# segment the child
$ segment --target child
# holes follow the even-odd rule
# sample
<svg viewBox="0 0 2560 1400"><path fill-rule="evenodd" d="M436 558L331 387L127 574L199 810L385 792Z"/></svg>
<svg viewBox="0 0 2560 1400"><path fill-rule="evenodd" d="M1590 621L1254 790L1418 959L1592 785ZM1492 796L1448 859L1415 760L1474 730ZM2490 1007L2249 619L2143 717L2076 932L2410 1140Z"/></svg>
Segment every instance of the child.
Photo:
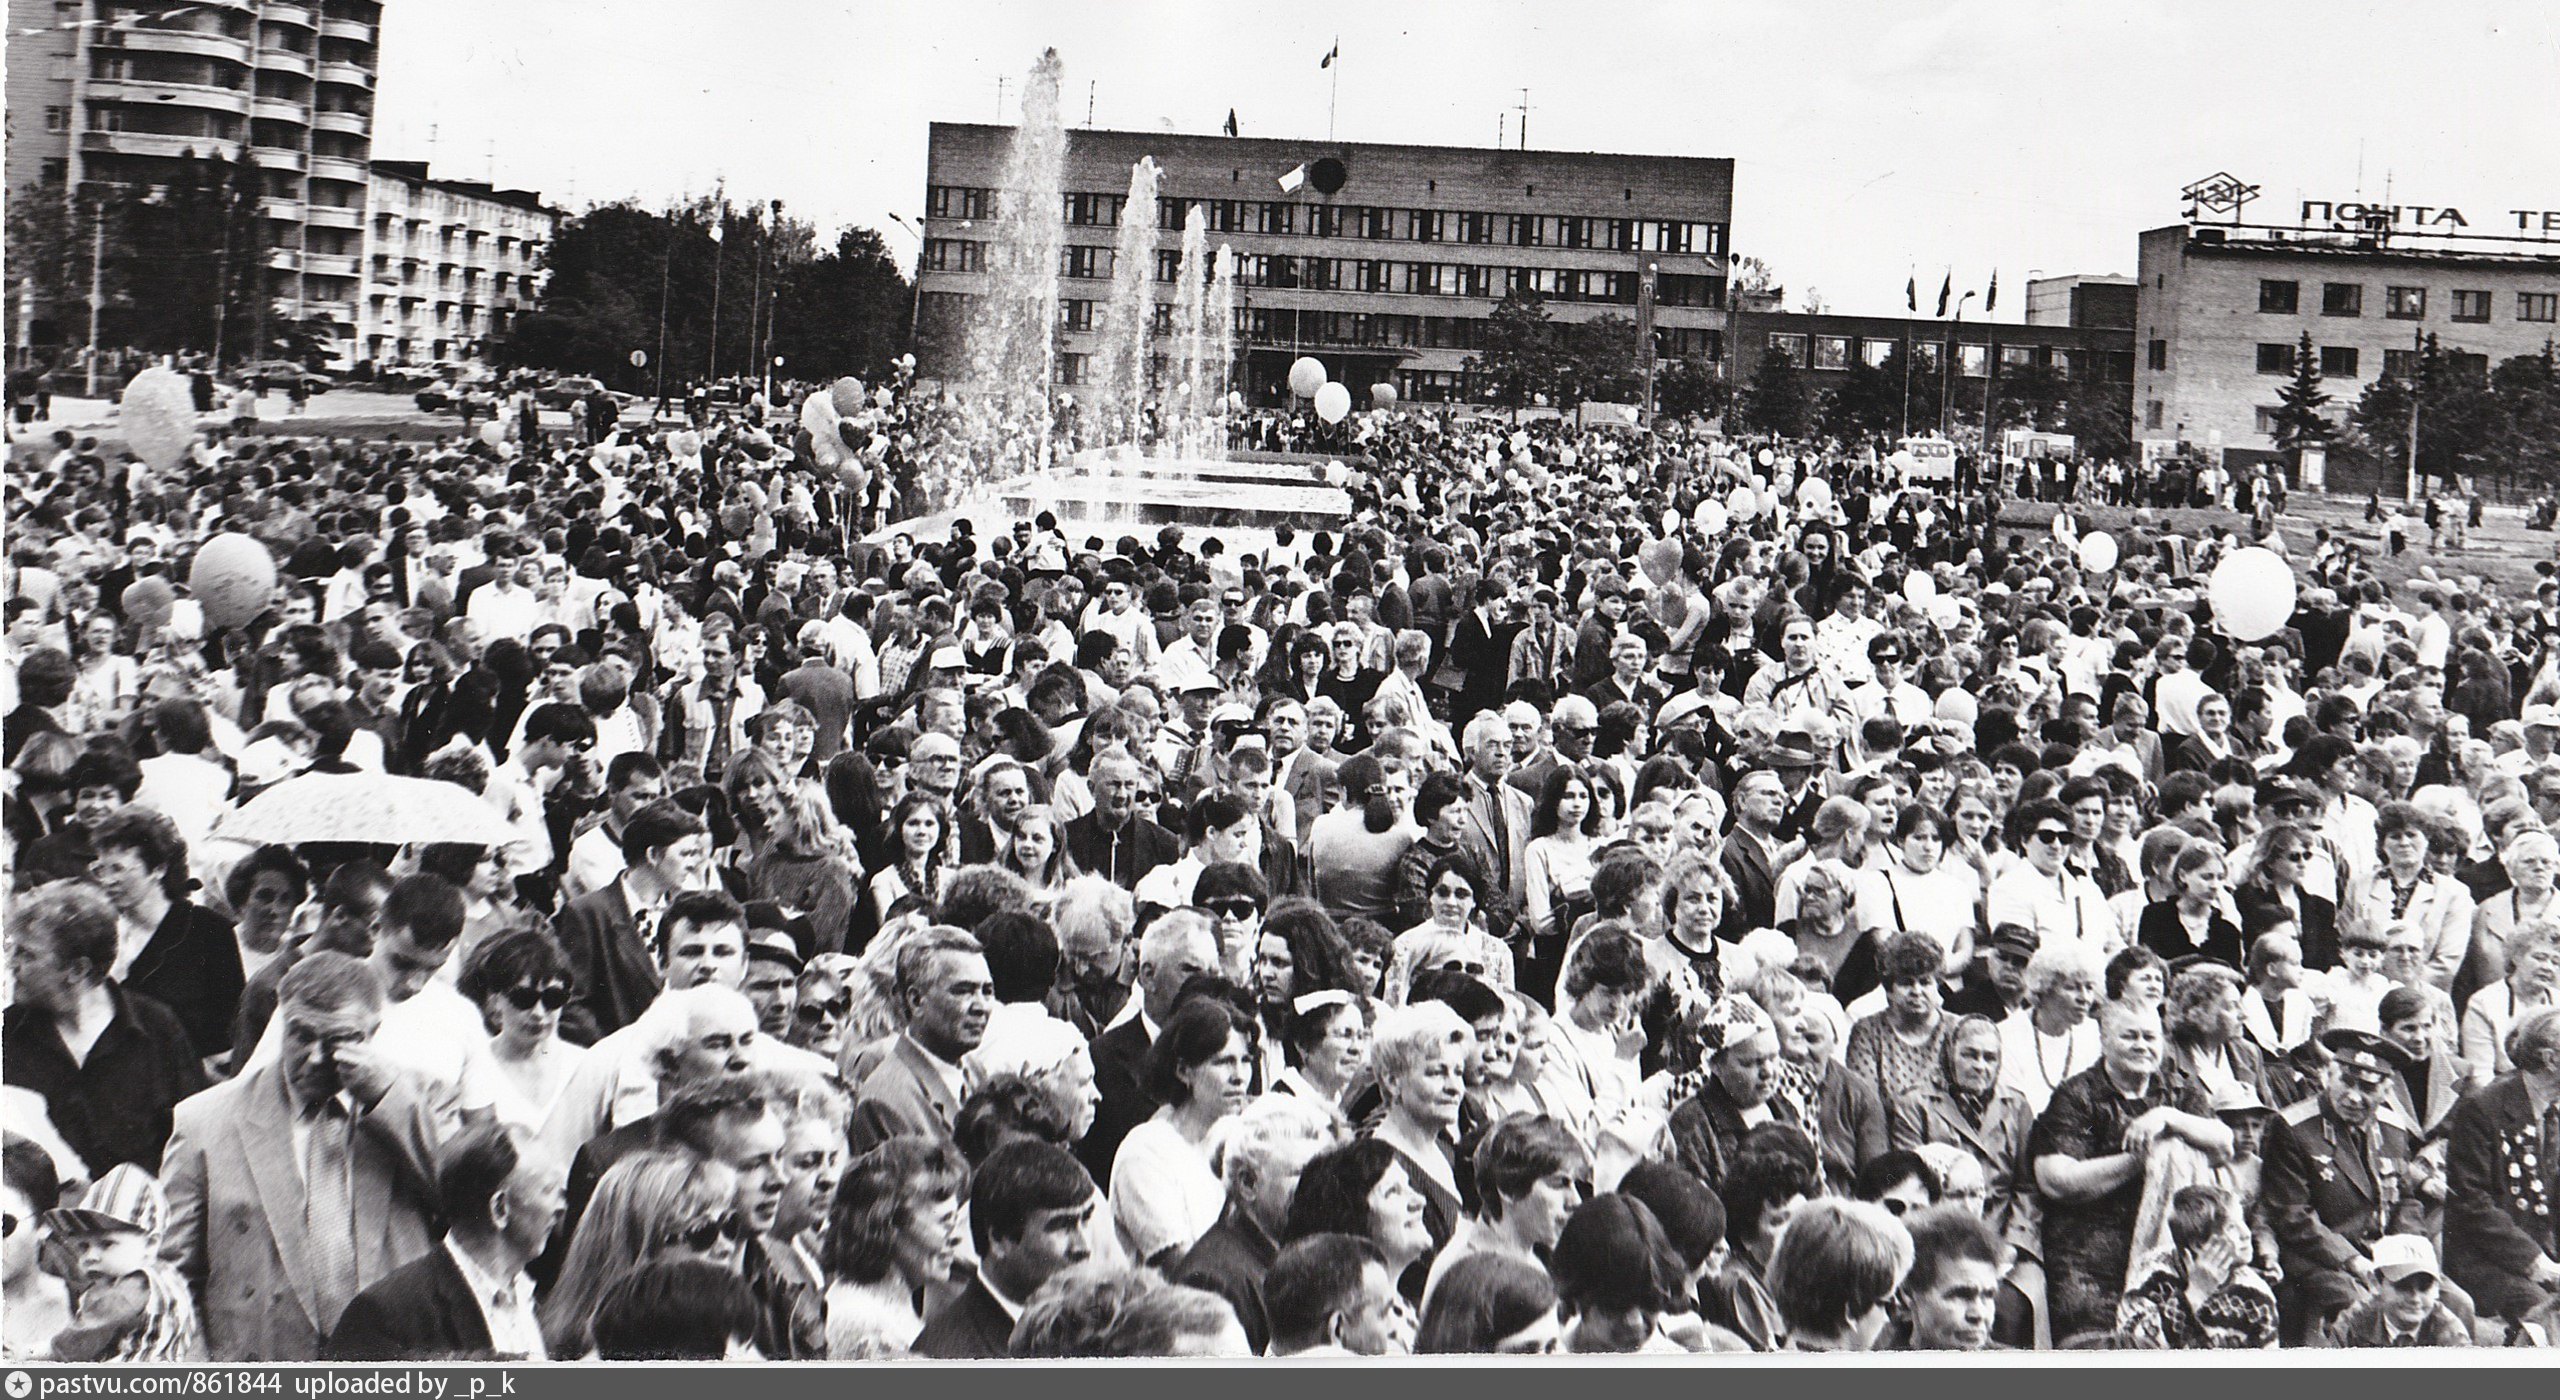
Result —
<svg viewBox="0 0 2560 1400"><path fill-rule="evenodd" d="M2249 948L2246 957L2249 985L2243 996L2242 1019L2251 1039L2269 1055L2285 1055L2309 1039L2313 1014L2310 994L2304 990L2306 976L2299 941L2294 932L2296 925L2288 920L2270 925Z"/></svg>
<svg viewBox="0 0 2560 1400"><path fill-rule="evenodd" d="M2303 988L2325 1012L2322 1027L2380 1031L2379 999L2397 984L2384 972L2389 941L2387 931L2360 920L2350 920L2340 931L2340 966L2318 975L2306 975Z"/></svg>
<svg viewBox="0 0 2560 1400"><path fill-rule="evenodd" d="M169 1207L161 1186L150 1173L128 1162L114 1167L90 1187L76 1208L48 1211L43 1222L70 1262L74 1317L54 1341L54 1360L70 1362L116 1361L161 1363L201 1361L206 1357L191 1293L173 1266L158 1257Z"/></svg>

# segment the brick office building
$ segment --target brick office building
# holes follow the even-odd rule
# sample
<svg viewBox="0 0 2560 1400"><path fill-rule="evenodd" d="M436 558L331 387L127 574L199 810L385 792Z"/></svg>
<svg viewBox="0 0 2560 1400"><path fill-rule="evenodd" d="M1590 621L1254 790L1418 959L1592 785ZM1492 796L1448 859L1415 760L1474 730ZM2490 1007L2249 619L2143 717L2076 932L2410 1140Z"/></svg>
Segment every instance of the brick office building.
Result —
<svg viewBox="0 0 2560 1400"><path fill-rule="evenodd" d="M1411 402L1460 398L1463 363L1481 343L1486 318L1512 285L1535 289L1560 323L1616 314L1636 319L1641 276L1652 269L1657 354L1719 363L1725 354L1725 289L1733 174L1731 159L1435 147L1071 129L1066 137L1060 388L1084 382L1111 293L1118 226L1133 163L1150 156L1162 169L1154 283L1159 328L1169 319L1184 221L1190 205L1204 205L1211 251L1225 242L1238 256L1239 385L1255 403L1279 400L1290 360L1303 353L1325 359L1333 379L1356 388L1387 381ZM935 350L925 372L958 377L953 347L985 282L986 228L1014 129L935 122L929 136L926 219L918 302L919 344Z"/></svg>

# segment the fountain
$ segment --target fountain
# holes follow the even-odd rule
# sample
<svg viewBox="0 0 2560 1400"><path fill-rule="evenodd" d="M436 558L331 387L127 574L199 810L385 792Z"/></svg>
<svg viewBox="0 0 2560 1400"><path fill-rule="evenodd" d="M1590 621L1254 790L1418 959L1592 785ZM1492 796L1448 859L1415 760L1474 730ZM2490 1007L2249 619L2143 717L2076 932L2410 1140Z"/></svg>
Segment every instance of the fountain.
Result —
<svg viewBox="0 0 2560 1400"><path fill-rule="evenodd" d="M1270 527L1337 528L1350 509L1349 495L1325 482L1320 462L1227 451L1237 330L1237 261L1230 245L1209 246L1206 209L1196 202L1186 210L1160 371L1155 346L1160 169L1151 157L1132 165L1117 238L1111 288L1075 432L1082 446L1059 440L1058 419L1070 396L1056 392L1062 254L1067 246L1063 192L1066 143L1059 102L1063 65L1053 48L1031 70L989 230L985 284L968 331L960 450L931 473L926 493L939 513L892 524L890 531L930 532L966 515L984 532L1046 509L1068 526L1188 523L1219 529L1239 549L1261 546Z"/></svg>

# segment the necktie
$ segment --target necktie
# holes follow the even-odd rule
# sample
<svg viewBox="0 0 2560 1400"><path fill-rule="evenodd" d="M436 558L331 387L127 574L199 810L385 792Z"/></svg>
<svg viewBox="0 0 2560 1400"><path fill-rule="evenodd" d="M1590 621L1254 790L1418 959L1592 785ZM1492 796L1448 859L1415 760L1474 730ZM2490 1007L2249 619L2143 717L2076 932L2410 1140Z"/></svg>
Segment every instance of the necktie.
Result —
<svg viewBox="0 0 2560 1400"><path fill-rule="evenodd" d="M1502 793L1498 785L1486 784L1487 820L1494 839L1494 852L1499 868L1496 876L1507 886L1509 882L1510 870L1510 843Z"/></svg>
<svg viewBox="0 0 2560 1400"><path fill-rule="evenodd" d="M713 724L706 748L704 775L707 781L715 781L726 765L730 744L731 717L734 709L736 693L733 687L716 698L713 705Z"/></svg>
<svg viewBox="0 0 2560 1400"><path fill-rule="evenodd" d="M342 1104L333 1098L311 1106L304 1115L309 1129L306 1174L305 1226L322 1329L333 1328L341 1312L359 1290L352 1191L351 1123Z"/></svg>

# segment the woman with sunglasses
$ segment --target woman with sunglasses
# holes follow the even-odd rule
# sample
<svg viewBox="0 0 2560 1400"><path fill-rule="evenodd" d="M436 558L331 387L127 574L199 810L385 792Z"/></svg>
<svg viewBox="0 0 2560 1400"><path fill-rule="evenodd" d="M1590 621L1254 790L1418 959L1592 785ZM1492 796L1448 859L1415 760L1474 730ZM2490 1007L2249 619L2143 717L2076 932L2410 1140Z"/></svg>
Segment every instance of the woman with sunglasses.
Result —
<svg viewBox="0 0 2560 1400"><path fill-rule="evenodd" d="M563 1040L559 1034L562 1015L571 998L571 972L563 954L548 933L534 927L502 931L471 950L458 980L458 991L480 1009L490 1033L492 1057L499 1070L495 1108L502 1123L530 1130L539 1129L589 1050Z"/></svg>
<svg viewBox="0 0 2560 1400"><path fill-rule="evenodd" d="M633 1268L658 1259L698 1259L736 1270L754 1226L735 1206L737 1172L721 1163L684 1154L652 1151L625 1158L604 1172L569 1244L559 1276L538 1309L547 1355L564 1360L586 1358L593 1348L591 1326L596 1305L606 1291Z"/></svg>
<svg viewBox="0 0 2560 1400"><path fill-rule="evenodd" d="M819 955L799 977L788 1042L796 1048L807 1050L832 1063L840 1057L851 1015L852 997L845 974L829 964L833 962L851 963L845 955Z"/></svg>

